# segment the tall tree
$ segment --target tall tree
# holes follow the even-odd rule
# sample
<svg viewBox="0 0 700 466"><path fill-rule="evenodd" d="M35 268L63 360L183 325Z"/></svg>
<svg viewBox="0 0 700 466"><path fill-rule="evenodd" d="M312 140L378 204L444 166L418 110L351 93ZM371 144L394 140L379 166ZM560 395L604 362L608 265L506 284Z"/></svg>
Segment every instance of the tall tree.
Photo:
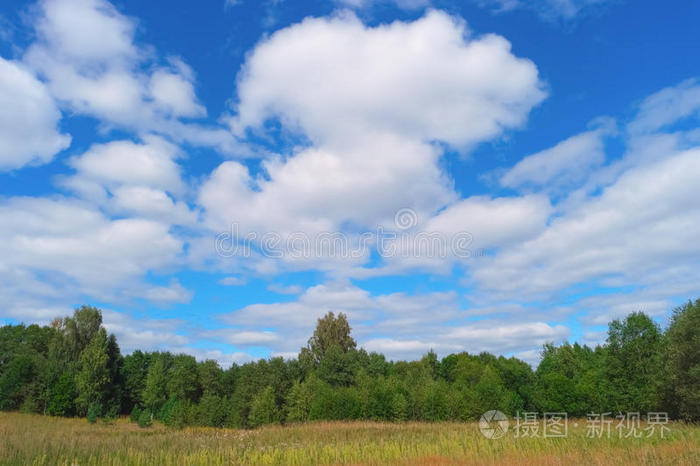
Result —
<svg viewBox="0 0 700 466"><path fill-rule="evenodd" d="M102 321L101 311L95 307L82 305L80 308L75 309L72 317L66 317L58 320L57 325L65 336L65 342L73 360L78 360L82 352L92 340L101 327Z"/></svg>
<svg viewBox="0 0 700 466"><path fill-rule="evenodd" d="M660 407L663 384L663 365L664 339L658 325L642 312L635 312L627 316L624 321L614 320L609 325L607 342L608 346L608 356L607 365L608 375L616 387L616 391L611 408L615 411L647 412L656 410Z"/></svg>
<svg viewBox="0 0 700 466"><path fill-rule="evenodd" d="M168 393L170 398L186 401L196 401L199 397L201 390L199 383L197 362L193 356L181 354L174 357L172 367L168 379Z"/></svg>
<svg viewBox="0 0 700 466"><path fill-rule="evenodd" d="M338 346L342 352L347 352L352 349L356 349L356 342L351 336L351 328L348 322L347 317L344 313L339 313L336 318L333 312L328 312L326 315L318 319L316 327L312 336L308 341L307 347L302 349L302 358L310 358L315 365L319 364L328 350L333 346Z"/></svg>
<svg viewBox="0 0 700 466"><path fill-rule="evenodd" d="M676 415L689 421L700 421L700 300L696 300L674 310L671 322L666 334L667 346L665 361L669 384L670 399Z"/></svg>
<svg viewBox="0 0 700 466"><path fill-rule="evenodd" d="M81 415L85 414L91 404L98 404L103 406L107 400L108 392L112 382L109 364L110 363L108 343L108 338L104 328L100 328L93 337L81 355L80 360L80 368L76 376L76 384L77 392L76 405Z"/></svg>
<svg viewBox="0 0 700 466"><path fill-rule="evenodd" d="M154 354L148 370L145 385L142 396L144 405L152 414L157 413L167 400L168 392L169 369L171 357L169 353Z"/></svg>

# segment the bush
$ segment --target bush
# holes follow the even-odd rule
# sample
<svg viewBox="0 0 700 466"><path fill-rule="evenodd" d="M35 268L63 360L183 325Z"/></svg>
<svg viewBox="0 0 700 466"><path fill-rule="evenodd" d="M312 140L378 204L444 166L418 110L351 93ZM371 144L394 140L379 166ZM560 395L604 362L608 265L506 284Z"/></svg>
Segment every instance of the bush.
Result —
<svg viewBox="0 0 700 466"><path fill-rule="evenodd" d="M150 411L146 410L142 410L139 415L138 420L138 426L141 428L147 428L151 426L152 424L152 414Z"/></svg>
<svg viewBox="0 0 700 466"><path fill-rule="evenodd" d="M118 411L118 407L114 405L105 411L102 418L102 422L106 425L112 425L116 419L117 417Z"/></svg>
<svg viewBox="0 0 700 466"><path fill-rule="evenodd" d="M141 413L141 409L136 405L135 405L130 414L130 421L133 423L137 423L139 419Z"/></svg>
<svg viewBox="0 0 700 466"><path fill-rule="evenodd" d="M86 416L89 423L96 423L97 419L103 414L102 405L97 402L92 402L88 407Z"/></svg>

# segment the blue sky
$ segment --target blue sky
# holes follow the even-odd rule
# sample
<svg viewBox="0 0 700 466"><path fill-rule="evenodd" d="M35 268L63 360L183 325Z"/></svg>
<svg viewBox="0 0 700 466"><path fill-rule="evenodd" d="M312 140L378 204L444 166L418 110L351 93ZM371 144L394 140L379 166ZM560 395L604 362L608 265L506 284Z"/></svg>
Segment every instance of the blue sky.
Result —
<svg viewBox="0 0 700 466"><path fill-rule="evenodd" d="M441 355L461 351L513 354L535 364L544 341L602 342L607 321L642 309L663 325L675 305L699 295L700 233L700 64L698 58L700 6L693 1L555 0L524 1L356 0L171 1L166 8L154 2L88 0L9 1L0 4L0 293L0 320L45 323L85 302L102 307L107 328L117 334L123 350L163 349L216 359L224 365L272 355L293 356L309 337L317 317L330 310L347 313L360 345L395 358L416 358L432 347Z"/></svg>

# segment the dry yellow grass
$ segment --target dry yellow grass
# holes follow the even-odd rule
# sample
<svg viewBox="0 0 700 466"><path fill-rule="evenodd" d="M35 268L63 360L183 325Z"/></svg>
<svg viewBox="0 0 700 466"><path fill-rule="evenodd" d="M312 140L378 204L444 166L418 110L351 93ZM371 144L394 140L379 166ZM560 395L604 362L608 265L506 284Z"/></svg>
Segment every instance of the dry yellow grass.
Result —
<svg viewBox="0 0 700 466"><path fill-rule="evenodd" d="M122 465L154 465L280 464L285 465L329 464L403 464L407 465L484 464L558 465L565 464L607 465L612 464L669 464L700 465L700 427L674 423L670 424L671 431L662 439L657 435L651 438L585 438L585 420L576 427L570 421L568 438L556 439L517 439L510 435L498 440L487 439L481 435L476 424L445 423L441 424L416 423L392 424L365 422L325 422L283 427L272 426L252 431L227 429L191 428L172 430L159 425L146 429L140 429L123 418L111 425L89 424L83 419L65 419L13 413L0 413L0 460L1 464Z"/></svg>

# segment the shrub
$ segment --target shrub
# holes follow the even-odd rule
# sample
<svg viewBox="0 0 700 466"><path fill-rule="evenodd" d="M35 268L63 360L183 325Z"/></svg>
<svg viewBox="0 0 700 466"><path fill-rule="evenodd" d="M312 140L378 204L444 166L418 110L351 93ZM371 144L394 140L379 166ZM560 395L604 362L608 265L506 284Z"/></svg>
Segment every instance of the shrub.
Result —
<svg viewBox="0 0 700 466"><path fill-rule="evenodd" d="M136 405L135 405L130 414L130 421L133 423L137 423L139 419L141 413L141 409Z"/></svg>
<svg viewBox="0 0 700 466"><path fill-rule="evenodd" d="M102 405L97 402L92 402L88 407L86 416L89 423L95 423L99 417L103 414Z"/></svg>
<svg viewBox="0 0 700 466"><path fill-rule="evenodd" d="M138 419L138 426L141 428L147 428L151 426L152 424L152 413L149 411L144 409L140 413Z"/></svg>

